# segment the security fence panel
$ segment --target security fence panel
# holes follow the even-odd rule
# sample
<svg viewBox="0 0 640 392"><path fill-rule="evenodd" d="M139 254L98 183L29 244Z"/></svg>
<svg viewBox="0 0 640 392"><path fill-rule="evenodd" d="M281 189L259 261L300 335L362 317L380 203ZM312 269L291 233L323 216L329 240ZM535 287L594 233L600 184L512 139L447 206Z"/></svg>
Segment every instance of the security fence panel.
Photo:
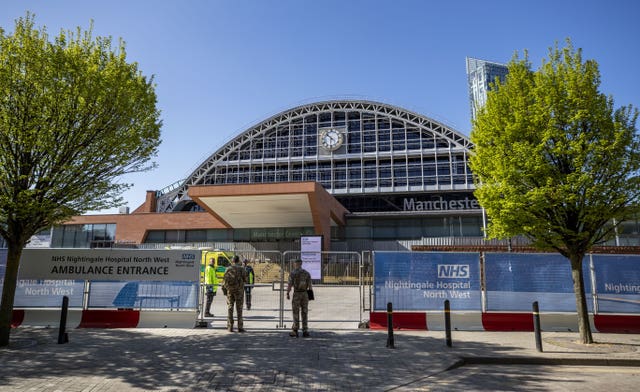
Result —
<svg viewBox="0 0 640 392"><path fill-rule="evenodd" d="M597 295L598 313L640 313L640 255L593 255L593 261Z"/></svg>
<svg viewBox="0 0 640 392"><path fill-rule="evenodd" d="M321 274L320 279L313 279L313 287L315 298L309 305L309 328L350 329L357 328L361 320L361 292L359 284L360 280L361 260L360 254L355 252L321 252ZM293 268L293 261L301 258L301 251L288 251L283 253L284 286L286 290L289 274ZM283 306L283 326L290 326L292 322L291 300L285 300ZM305 267L304 261L302 267Z"/></svg>
<svg viewBox="0 0 640 392"><path fill-rule="evenodd" d="M373 252L374 264L374 310L379 311L387 310L387 303L391 302L394 310L439 310L444 308L444 301L449 299L451 310L481 310L480 261L480 253L392 252Z"/></svg>
<svg viewBox="0 0 640 392"><path fill-rule="evenodd" d="M272 285L273 283L280 282L281 276L281 252L277 251L267 251L253 250L249 251L243 250L237 250L233 253L240 257L241 261L248 260L248 265L252 267L254 271L256 284L263 284Z"/></svg>
<svg viewBox="0 0 640 392"><path fill-rule="evenodd" d="M147 309L178 310L192 310L197 308L198 302L198 282L162 282L144 281L112 282L94 281L90 283L89 308Z"/></svg>
<svg viewBox="0 0 640 392"><path fill-rule="evenodd" d="M361 253L360 287L360 299L361 313L372 311L372 299L373 267L372 254L369 250Z"/></svg>
<svg viewBox="0 0 640 392"><path fill-rule="evenodd" d="M549 253L534 254L516 253L486 253L484 257L486 297L486 310L491 311L531 311L533 302L538 301L540 311L551 312L576 312L576 305L570 263L568 259L561 255ZM588 308L592 312L593 306L589 262L589 258L585 257L583 264L583 275Z"/></svg>
<svg viewBox="0 0 640 392"><path fill-rule="evenodd" d="M245 292L243 314L244 323L247 328L266 328L270 329L280 327L282 312L284 288L282 282L284 274L282 267L282 253L274 250L257 250L233 249L231 253L239 256L241 261L248 260L248 265L254 270L254 283L245 286ZM227 314L226 296L224 296L220 288L213 300L212 311L214 315L213 325L225 325ZM249 306L249 295L251 305Z"/></svg>

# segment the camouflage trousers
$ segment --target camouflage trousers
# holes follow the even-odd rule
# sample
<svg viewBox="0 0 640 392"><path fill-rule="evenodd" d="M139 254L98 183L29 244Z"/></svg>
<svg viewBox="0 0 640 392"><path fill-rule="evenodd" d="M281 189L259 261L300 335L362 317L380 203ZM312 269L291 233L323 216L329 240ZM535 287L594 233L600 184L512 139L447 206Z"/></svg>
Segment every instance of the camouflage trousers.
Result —
<svg viewBox="0 0 640 392"><path fill-rule="evenodd" d="M238 324L238 328L243 328L243 313L242 313L244 302L244 289L240 289L231 291L230 289L227 293L227 308L228 312L227 323L227 328L232 328L234 324L234 307L235 305Z"/></svg>
<svg viewBox="0 0 640 392"><path fill-rule="evenodd" d="M309 301L307 291L299 292L294 291L292 299L292 303L293 321L292 330L298 331L300 324L300 313L302 317L302 330L307 332L308 326L308 307Z"/></svg>

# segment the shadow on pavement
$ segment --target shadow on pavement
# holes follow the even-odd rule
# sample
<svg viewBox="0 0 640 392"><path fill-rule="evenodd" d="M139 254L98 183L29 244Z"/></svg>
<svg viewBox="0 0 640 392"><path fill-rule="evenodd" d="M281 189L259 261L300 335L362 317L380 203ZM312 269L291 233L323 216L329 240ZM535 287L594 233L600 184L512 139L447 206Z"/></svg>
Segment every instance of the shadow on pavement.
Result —
<svg viewBox="0 0 640 392"><path fill-rule="evenodd" d="M522 348L478 342L454 342L454 350L445 346L445 340L418 333L395 333L395 349L386 348L387 333L366 330L338 331L312 331L312 338L289 338L287 330L250 330L243 334L209 329L203 330L78 329L69 331L69 344L57 344L57 330L19 329L11 333L14 344L0 350L0 385L19 387L29 380L57 377L99 377L119 380L133 389L156 390L235 390L269 388L273 390L410 390L427 386L436 378L441 379L447 370L460 365L459 355L507 354ZM536 390L544 376L520 377L511 383L498 373L490 375L496 379L496 389L519 390ZM471 377L457 376L455 388L477 390L478 386Z"/></svg>

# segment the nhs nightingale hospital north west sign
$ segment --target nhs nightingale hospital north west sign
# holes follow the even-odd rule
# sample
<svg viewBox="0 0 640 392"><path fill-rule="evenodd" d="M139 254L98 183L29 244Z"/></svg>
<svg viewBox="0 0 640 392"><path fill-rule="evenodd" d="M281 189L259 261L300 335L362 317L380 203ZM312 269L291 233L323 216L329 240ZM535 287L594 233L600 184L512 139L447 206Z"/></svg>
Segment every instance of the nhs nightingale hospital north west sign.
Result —
<svg viewBox="0 0 640 392"><path fill-rule="evenodd" d="M194 282L199 280L199 263L201 250L143 250L121 249L24 249L21 259L18 279L78 280L127 281L187 281Z"/></svg>
<svg viewBox="0 0 640 392"><path fill-rule="evenodd" d="M429 310L442 309L445 300L450 300L451 309L460 310L481 310L480 271L479 253L396 252L374 252L375 310L385 310L388 302L393 304L394 310Z"/></svg>

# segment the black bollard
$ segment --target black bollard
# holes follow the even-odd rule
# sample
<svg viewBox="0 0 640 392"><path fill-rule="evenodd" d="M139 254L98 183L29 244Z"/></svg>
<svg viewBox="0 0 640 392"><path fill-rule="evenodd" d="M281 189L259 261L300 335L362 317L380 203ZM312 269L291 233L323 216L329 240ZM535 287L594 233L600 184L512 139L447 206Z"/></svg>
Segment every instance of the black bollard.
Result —
<svg viewBox="0 0 640 392"><path fill-rule="evenodd" d="M541 334L540 320L539 313L539 306L537 301L535 301L532 306L533 308L533 314L534 330L536 343L536 347L538 352L543 352Z"/></svg>
<svg viewBox="0 0 640 392"><path fill-rule="evenodd" d="M392 308L392 304L390 301L387 305L387 317L388 333L388 337L386 347L391 348L395 348L394 344L393 329L393 321Z"/></svg>
<svg viewBox="0 0 640 392"><path fill-rule="evenodd" d="M68 343L68 335L66 332L67 313L68 313L69 298L67 296L63 296L61 315L59 329L58 344Z"/></svg>
<svg viewBox="0 0 640 392"><path fill-rule="evenodd" d="M446 340L446 344L448 347L452 347L451 328L450 308L450 304L449 300L445 300L444 303L444 312L445 322Z"/></svg>

